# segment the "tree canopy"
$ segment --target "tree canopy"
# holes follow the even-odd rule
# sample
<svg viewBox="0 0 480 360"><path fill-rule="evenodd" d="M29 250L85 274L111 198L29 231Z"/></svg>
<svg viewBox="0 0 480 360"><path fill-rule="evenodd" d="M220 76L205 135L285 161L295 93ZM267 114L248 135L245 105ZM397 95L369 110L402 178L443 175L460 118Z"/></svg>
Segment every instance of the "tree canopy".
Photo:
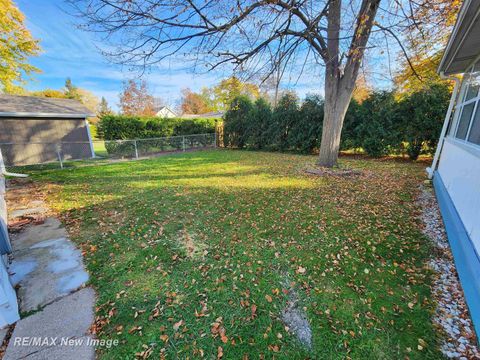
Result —
<svg viewBox="0 0 480 360"><path fill-rule="evenodd" d="M182 113L187 114L202 114L211 111L210 107L207 103L204 97L200 94L196 93L192 91L188 88L182 90L181 109Z"/></svg>
<svg viewBox="0 0 480 360"><path fill-rule="evenodd" d="M133 115L150 116L154 115L154 97L150 93L146 81L142 80L137 81L131 79L124 83L123 90L120 95L120 105L122 115Z"/></svg>
<svg viewBox="0 0 480 360"><path fill-rule="evenodd" d="M462 0L423 0L418 3L416 11L412 13L412 23L404 29L403 33L405 40L406 47L410 53L409 62L404 58L401 58L399 70L394 77L394 82L400 92L404 94L420 91L433 84L437 84L443 81L437 73L437 69L443 55L443 50L446 45L448 38L455 23L457 15L461 5Z"/></svg>
<svg viewBox="0 0 480 360"><path fill-rule="evenodd" d="M47 89L29 92L28 94L31 96L45 97L50 98L57 98L72 99L80 101L86 107L93 112L96 112L99 101L97 97L91 92L85 89L75 86L70 78L67 78L65 82L64 88L59 90L55 89Z"/></svg>
<svg viewBox="0 0 480 360"><path fill-rule="evenodd" d="M40 70L28 63L29 56L34 56L39 54L40 48L38 40L34 39L24 23L26 18L12 0L0 0L0 91L7 93L20 93L23 91L22 84L29 75L34 72L38 72Z"/></svg>

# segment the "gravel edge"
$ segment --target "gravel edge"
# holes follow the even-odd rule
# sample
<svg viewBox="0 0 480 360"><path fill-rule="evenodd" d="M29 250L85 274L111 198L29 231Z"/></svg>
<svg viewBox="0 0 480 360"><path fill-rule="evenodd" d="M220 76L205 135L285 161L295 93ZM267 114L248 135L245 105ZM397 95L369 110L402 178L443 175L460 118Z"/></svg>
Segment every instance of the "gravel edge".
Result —
<svg viewBox="0 0 480 360"><path fill-rule="evenodd" d="M436 306L432 321L442 334L440 350L447 358L464 360L469 359L480 359L480 354L477 344L477 340L456 269L435 195L431 187L421 186L419 195L417 199L417 203L421 210L420 218L423 225L422 232L435 244L435 250L428 264L429 268L434 272L432 288L432 296Z"/></svg>

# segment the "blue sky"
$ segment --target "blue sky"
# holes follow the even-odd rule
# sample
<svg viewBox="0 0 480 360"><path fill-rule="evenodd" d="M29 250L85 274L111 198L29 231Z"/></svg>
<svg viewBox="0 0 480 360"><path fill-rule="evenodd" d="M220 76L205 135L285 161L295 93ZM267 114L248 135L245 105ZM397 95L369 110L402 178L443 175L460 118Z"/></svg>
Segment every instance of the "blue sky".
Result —
<svg viewBox="0 0 480 360"><path fill-rule="evenodd" d="M98 48L102 46L101 42L95 41L93 34L77 29L74 22L77 20L62 10L63 4L61 0L16 0L17 4L27 18L27 26L35 38L39 39L42 50L41 56L31 58L31 63L41 70L41 74L34 74L33 79L27 85L28 90L38 90L48 88L58 89L63 87L66 77L70 77L75 85L91 91L99 97L104 96L112 107L116 108L123 80L138 77L138 74L111 63L102 55ZM204 86L209 86L219 81L224 74L193 74L187 69L172 65L166 62L160 68L154 69L148 74L144 75L154 95L159 96L173 105L179 99L181 89L188 87L195 91Z"/></svg>

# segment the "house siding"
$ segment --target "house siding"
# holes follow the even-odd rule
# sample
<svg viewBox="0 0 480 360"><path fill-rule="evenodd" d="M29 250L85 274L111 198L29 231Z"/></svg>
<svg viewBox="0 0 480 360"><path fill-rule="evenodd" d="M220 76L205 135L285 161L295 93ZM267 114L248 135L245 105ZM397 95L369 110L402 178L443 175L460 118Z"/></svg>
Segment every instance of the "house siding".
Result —
<svg viewBox="0 0 480 360"><path fill-rule="evenodd" d="M480 152L480 148L460 141L451 137L447 137L444 142L438 170L434 177L434 186L450 244L454 257L456 268L459 276L476 333L480 335L480 273Z"/></svg>
<svg viewBox="0 0 480 360"><path fill-rule="evenodd" d="M7 259L5 255L0 255L0 328L13 323L19 320L18 305L15 291L12 286L10 280L6 267ZM7 212L5 200L5 180L2 174L0 172L0 231L2 231L8 236L6 229L7 219ZM5 244L3 244L2 248L6 248ZM0 165L1 170L1 163ZM1 162L1 156L0 161Z"/></svg>
<svg viewBox="0 0 480 360"><path fill-rule="evenodd" d="M466 144L461 144L456 140L449 137L445 140L439 166L438 172L440 175L451 199L462 221L467 233L473 244L476 252L480 255L480 150Z"/></svg>
<svg viewBox="0 0 480 360"><path fill-rule="evenodd" d="M90 145L85 119L79 118L66 119L34 118L0 118L0 148L7 166L34 164L55 161L59 158L57 154L59 148L57 144L61 144L61 151L63 159L81 159L88 158L92 156Z"/></svg>

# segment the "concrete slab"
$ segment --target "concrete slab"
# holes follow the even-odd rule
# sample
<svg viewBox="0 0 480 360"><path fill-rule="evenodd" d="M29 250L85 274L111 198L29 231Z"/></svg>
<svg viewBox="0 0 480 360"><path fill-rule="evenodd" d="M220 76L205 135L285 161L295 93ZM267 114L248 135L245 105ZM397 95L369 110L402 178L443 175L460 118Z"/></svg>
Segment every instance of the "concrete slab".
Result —
<svg viewBox="0 0 480 360"><path fill-rule="evenodd" d="M43 224L39 225L30 225L26 226L24 230L19 233L13 234L11 236L11 241L14 252L18 250L29 248L37 243L47 240L62 238L67 238L67 232L58 219L52 217L48 217Z"/></svg>
<svg viewBox="0 0 480 360"><path fill-rule="evenodd" d="M23 217L29 215L39 214L43 214L47 212L47 209L43 207L33 207L35 208L19 209L9 212L9 219L14 219L19 217Z"/></svg>
<svg viewBox="0 0 480 360"><path fill-rule="evenodd" d="M84 288L59 300L45 307L42 311L21 320L17 323L4 357L5 360L21 359L25 358L32 359L93 359L94 347L88 350L86 342L79 344L78 342L74 345L62 343L61 339L85 338L94 319L93 309L95 301L95 294L92 288ZM46 343L35 344L32 340L23 340L39 338ZM86 357L77 357L77 350L80 355ZM22 341L28 342L22 346ZM50 339L56 339L55 343Z"/></svg>
<svg viewBox="0 0 480 360"><path fill-rule="evenodd" d="M37 242L29 247L14 251L14 257L9 267L9 271L15 285L19 284L18 295L20 306L20 310L24 312L35 310L60 298L79 288L88 281L88 273L85 271L82 260L82 254L69 239L65 237L55 239L51 239L40 242Z"/></svg>

